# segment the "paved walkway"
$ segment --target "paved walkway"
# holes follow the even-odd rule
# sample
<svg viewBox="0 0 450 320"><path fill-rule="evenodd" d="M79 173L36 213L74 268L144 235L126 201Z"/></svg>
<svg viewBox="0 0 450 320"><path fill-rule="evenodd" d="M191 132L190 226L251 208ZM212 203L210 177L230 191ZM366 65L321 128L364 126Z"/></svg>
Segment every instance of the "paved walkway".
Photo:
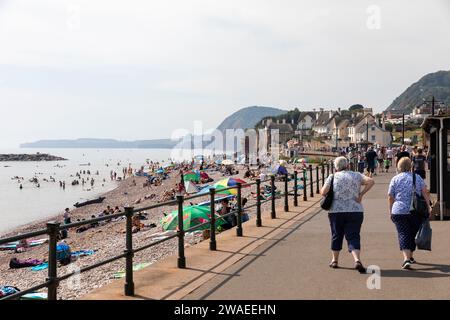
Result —
<svg viewBox="0 0 450 320"><path fill-rule="evenodd" d="M352 269L353 263L350 254L343 251L340 260L340 269L335 270L328 267L331 256L329 251L330 237L327 214L318 207L318 196L301 203L299 208L290 207L291 211L285 214L281 208L277 210L278 219L271 220L265 212L262 228L256 228L253 220L244 225L244 237L236 237L233 229L218 235L218 251L210 252L206 241L186 250L187 269L176 269L176 257L171 257L135 274L136 298L141 299L362 299L450 299L450 222L433 221L433 252L419 251L416 255L415 271L400 270L402 258L399 250L395 228L389 218L386 192L392 175L376 176L376 184L364 200L365 216L362 232L362 260L366 266L375 265L381 268L380 289L368 289L367 282L371 275L359 273ZM101 288L85 297L87 299L124 299L123 290L123 281L116 281L111 284Z"/></svg>
<svg viewBox="0 0 450 320"><path fill-rule="evenodd" d="M340 258L341 269L334 270L327 267L331 257L329 250L330 235L327 215L324 211L308 214L273 240L256 249L244 259L226 270L226 275L219 275L184 298L189 299L450 299L450 222L432 222L433 234L433 252L417 251L416 256L417 264L414 271L400 270L402 258L399 250L395 228L389 218L386 194L391 175L384 174L375 178L376 184L364 200L365 216L362 232L362 260L366 266L375 265L381 267L380 289L368 289L367 283L370 275L362 275L352 269L353 264L350 254L343 251ZM369 281L373 285L376 281Z"/></svg>

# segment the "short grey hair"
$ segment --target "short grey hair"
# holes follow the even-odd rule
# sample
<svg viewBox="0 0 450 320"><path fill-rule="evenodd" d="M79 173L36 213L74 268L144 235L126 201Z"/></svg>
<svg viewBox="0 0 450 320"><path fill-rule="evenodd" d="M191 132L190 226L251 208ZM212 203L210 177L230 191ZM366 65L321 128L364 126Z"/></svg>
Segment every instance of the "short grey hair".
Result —
<svg viewBox="0 0 450 320"><path fill-rule="evenodd" d="M341 157L337 157L334 161L334 166L336 170L336 171L340 171L344 170L348 168L348 159L342 156Z"/></svg>

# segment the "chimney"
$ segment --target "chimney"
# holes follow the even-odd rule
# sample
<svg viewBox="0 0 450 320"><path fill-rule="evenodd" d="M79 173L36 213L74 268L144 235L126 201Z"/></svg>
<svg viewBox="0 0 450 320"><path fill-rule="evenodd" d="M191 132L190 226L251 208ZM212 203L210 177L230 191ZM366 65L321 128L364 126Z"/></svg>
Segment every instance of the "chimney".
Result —
<svg viewBox="0 0 450 320"><path fill-rule="evenodd" d="M338 112L340 116L341 113L341 109L342 108L338 107Z"/></svg>
<svg viewBox="0 0 450 320"><path fill-rule="evenodd" d="M329 117L330 119L333 115L333 111L331 109L329 112Z"/></svg>
<svg viewBox="0 0 450 320"><path fill-rule="evenodd" d="M383 130L386 130L385 121L385 117L383 113L382 120L382 126Z"/></svg>

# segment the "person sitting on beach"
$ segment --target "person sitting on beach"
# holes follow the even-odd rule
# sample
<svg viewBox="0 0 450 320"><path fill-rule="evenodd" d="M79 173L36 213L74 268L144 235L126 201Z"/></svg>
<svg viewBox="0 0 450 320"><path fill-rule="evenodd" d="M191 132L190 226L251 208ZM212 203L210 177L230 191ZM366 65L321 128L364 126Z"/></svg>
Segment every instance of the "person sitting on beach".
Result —
<svg viewBox="0 0 450 320"><path fill-rule="evenodd" d="M229 200L225 198L226 199L221 200L221 208L218 212L219 215L222 216L226 215L231 212L231 208L229 202ZM233 223L231 218L229 217L231 216L228 216L224 218L224 220L226 223L221 225L221 227L225 230L227 230L233 227Z"/></svg>

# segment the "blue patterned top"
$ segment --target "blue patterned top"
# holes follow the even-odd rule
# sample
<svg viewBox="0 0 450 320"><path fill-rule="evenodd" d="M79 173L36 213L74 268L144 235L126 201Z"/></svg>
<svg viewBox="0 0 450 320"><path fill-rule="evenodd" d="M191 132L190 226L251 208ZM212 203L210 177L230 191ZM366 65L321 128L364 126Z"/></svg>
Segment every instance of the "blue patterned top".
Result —
<svg viewBox="0 0 450 320"><path fill-rule="evenodd" d="M359 195L362 183L364 177L361 173L357 172L349 171L341 171L334 174L333 188L334 194L333 200L329 213L348 212L363 212L363 208L362 204L357 202ZM331 176L329 176L324 184L329 187L331 183Z"/></svg>
<svg viewBox="0 0 450 320"><path fill-rule="evenodd" d="M393 177L390 183L388 191L388 195L393 196L395 200L392 209L392 214L395 215L406 214L410 214L410 210L412 199L412 194L413 180L411 172L403 172ZM421 196L422 190L426 185L424 181L420 176L416 174L416 193Z"/></svg>

